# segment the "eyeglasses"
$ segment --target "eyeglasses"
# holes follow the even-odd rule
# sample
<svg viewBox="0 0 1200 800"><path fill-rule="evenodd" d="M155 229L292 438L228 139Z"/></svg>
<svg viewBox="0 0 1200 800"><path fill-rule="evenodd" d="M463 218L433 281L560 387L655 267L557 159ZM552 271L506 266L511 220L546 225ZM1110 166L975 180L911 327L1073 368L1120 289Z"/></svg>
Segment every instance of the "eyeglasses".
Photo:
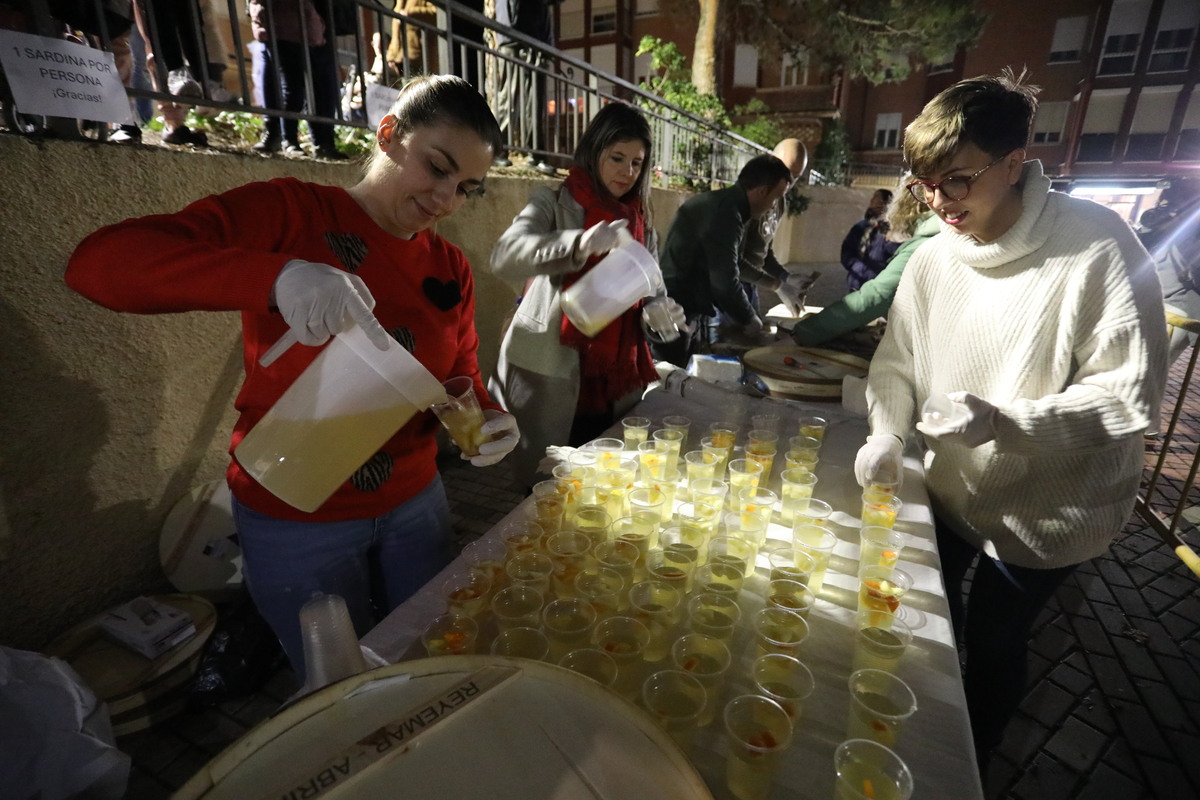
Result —
<svg viewBox="0 0 1200 800"><path fill-rule="evenodd" d="M972 184L985 172L1008 156L1008 152L969 176L951 176L938 183L918 180L908 183L906 188L918 203L929 204L934 200L935 194L939 189L945 198L953 201L964 200L968 195Z"/></svg>

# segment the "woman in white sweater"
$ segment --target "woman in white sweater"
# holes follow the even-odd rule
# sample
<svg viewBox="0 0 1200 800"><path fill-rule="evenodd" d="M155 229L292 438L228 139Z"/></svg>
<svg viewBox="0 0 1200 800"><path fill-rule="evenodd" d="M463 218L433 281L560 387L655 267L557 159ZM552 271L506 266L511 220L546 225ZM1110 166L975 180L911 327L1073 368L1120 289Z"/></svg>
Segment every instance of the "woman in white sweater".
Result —
<svg viewBox="0 0 1200 800"><path fill-rule="evenodd" d="M964 413L953 422L918 423L926 442L927 485L935 513L943 574L957 636L966 649L965 688L981 770L1018 704L1026 686L1026 643L1036 614L1075 566L1102 553L1130 515L1141 473L1144 431L1156 425L1165 375L1165 323L1160 288L1147 254L1120 216L1097 204L1053 192L1039 162L1025 162L1025 149L1037 91L1006 74L963 81L934 98L907 129L903 149L917 179L906 188L940 217L946 230L917 251L908 264L891 309L887 333L871 365L867 392L872 434L857 458L856 473L862 485L900 475L903 445L926 398L948 393ZM963 576L977 555L979 561L964 608Z"/></svg>

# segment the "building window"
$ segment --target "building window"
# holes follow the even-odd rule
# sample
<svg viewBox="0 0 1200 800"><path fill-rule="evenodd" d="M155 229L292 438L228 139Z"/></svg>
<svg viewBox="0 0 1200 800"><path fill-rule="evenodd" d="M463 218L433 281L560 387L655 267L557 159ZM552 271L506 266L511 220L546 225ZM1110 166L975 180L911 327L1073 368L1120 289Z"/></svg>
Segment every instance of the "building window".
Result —
<svg viewBox="0 0 1200 800"><path fill-rule="evenodd" d="M636 17L643 17L657 16L659 13L659 0L636 0Z"/></svg>
<svg viewBox="0 0 1200 800"><path fill-rule="evenodd" d="M1174 159L1176 161L1191 161L1200 162L1200 92L1193 88L1185 114Z"/></svg>
<svg viewBox="0 0 1200 800"><path fill-rule="evenodd" d="M1075 62L1080 60L1086 33L1088 17L1084 16L1077 16L1057 19L1048 62L1053 63Z"/></svg>
<svg viewBox="0 0 1200 800"><path fill-rule="evenodd" d="M1147 72L1185 71L1195 38L1197 26L1200 22L1200 5L1193 0L1166 0L1155 36Z"/></svg>
<svg viewBox="0 0 1200 800"><path fill-rule="evenodd" d="M1098 69L1099 75L1120 75L1133 73L1138 51L1150 6L1150 0L1117 0L1113 5Z"/></svg>
<svg viewBox="0 0 1200 800"><path fill-rule="evenodd" d="M1112 162L1116 136L1128 96L1128 89L1100 89L1092 92L1088 104L1080 137L1077 160L1081 162Z"/></svg>
<svg viewBox="0 0 1200 800"><path fill-rule="evenodd" d="M785 53L782 58L781 69L781 87L808 85L809 57L807 50L802 49L796 53Z"/></svg>
<svg viewBox="0 0 1200 800"><path fill-rule="evenodd" d="M877 114L874 145L874 149L895 149L899 146L901 123L901 114L897 113Z"/></svg>
<svg viewBox="0 0 1200 800"><path fill-rule="evenodd" d="M758 54L757 47L752 44L737 44L735 51L735 57L733 81L733 85L739 87L754 87L758 85Z"/></svg>
<svg viewBox="0 0 1200 800"><path fill-rule="evenodd" d="M612 33L616 31L617 16L615 11L608 11L608 12L592 14L592 34Z"/></svg>
<svg viewBox="0 0 1200 800"><path fill-rule="evenodd" d="M935 64L931 64L929 67L928 74L932 76L933 75L943 74L952 72L954 68L954 62L952 58L951 60Z"/></svg>
<svg viewBox="0 0 1200 800"><path fill-rule="evenodd" d="M1069 106L1069 101L1059 101L1055 102L1046 102L1039 105L1033 128L1032 143L1049 145L1056 144L1061 141Z"/></svg>
<svg viewBox="0 0 1200 800"><path fill-rule="evenodd" d="M1164 86L1144 87L1140 93L1136 110L1131 125L1129 138L1124 161L1155 162L1163 160L1163 147L1174 110L1182 86Z"/></svg>

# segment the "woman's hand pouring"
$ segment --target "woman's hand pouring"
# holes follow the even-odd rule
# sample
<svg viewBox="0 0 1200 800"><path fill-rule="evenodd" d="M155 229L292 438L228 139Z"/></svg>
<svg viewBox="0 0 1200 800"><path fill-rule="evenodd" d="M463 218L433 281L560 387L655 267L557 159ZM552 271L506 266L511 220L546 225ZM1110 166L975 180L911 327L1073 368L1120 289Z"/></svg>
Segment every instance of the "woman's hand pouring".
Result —
<svg viewBox="0 0 1200 800"><path fill-rule="evenodd" d="M494 437L480 445L478 455L468 458L464 453L463 458L470 461L473 466L482 467L489 466L500 461L515 448L520 438L516 418L510 414L492 409L484 409L486 421L481 429L482 434Z"/></svg>
<svg viewBox="0 0 1200 800"><path fill-rule="evenodd" d="M371 312L376 302L360 277L325 264L294 259L286 263L276 279L271 292L271 301L279 310L296 341L304 345L315 346L323 344L332 336L357 323L372 342L383 351L391 345L391 337Z"/></svg>
<svg viewBox="0 0 1200 800"><path fill-rule="evenodd" d="M580 235L576 247L579 256L584 257L606 253L620 246L628 235L625 231L628 224L627 220L622 219L611 222L600 222L589 228Z"/></svg>

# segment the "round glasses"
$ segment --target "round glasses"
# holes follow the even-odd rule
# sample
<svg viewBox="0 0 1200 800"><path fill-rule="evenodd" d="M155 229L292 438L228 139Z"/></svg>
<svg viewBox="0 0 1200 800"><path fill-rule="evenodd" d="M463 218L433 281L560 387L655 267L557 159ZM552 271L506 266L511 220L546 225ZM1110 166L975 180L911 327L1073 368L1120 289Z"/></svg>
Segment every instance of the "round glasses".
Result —
<svg viewBox="0 0 1200 800"><path fill-rule="evenodd" d="M972 184L986 171L1007 157L1007 153L999 157L970 176L951 176L938 183L916 180L909 183L905 187L917 202L925 204L932 203L936 192L940 190L944 198L954 201L964 200L968 195Z"/></svg>

